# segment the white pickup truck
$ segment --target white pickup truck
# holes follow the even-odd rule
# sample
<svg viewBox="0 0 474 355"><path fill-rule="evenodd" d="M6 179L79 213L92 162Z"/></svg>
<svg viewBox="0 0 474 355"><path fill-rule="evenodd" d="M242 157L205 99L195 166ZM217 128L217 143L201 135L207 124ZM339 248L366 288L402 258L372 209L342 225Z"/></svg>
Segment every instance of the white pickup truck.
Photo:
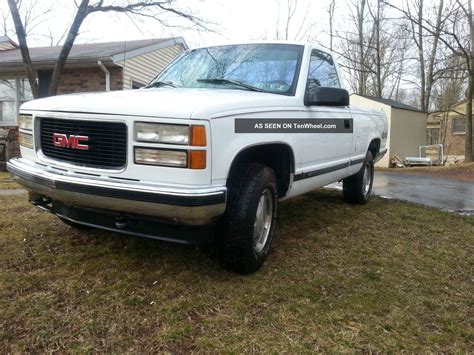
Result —
<svg viewBox="0 0 474 355"><path fill-rule="evenodd" d="M21 105L19 120L19 138L22 157L10 160L7 167L19 183L28 188L31 203L55 214L63 221L75 227L96 227L134 235L196 244L214 240L218 246L221 266L242 273L250 273L259 269L267 257L275 229L278 201L290 198L337 181L343 180L343 197L349 203L366 203L372 190L374 162L386 152L387 120L382 112L350 107L348 92L342 88L341 73L331 54L314 44L279 42L215 46L189 50L174 61L146 87L140 90L66 95L35 100Z"/></svg>

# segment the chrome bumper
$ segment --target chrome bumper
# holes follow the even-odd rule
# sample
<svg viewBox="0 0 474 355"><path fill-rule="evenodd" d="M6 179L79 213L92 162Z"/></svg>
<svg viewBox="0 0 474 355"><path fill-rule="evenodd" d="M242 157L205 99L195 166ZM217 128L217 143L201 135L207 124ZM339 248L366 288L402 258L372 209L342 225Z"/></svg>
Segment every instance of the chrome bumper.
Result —
<svg viewBox="0 0 474 355"><path fill-rule="evenodd" d="M64 171L40 165L22 158L14 158L7 163L7 168L17 181L32 193L58 201L66 205L71 206L90 208L150 216L180 224L195 225L203 225L211 222L224 213L226 205L226 187L217 188L179 189L164 187L158 187L140 182L131 181L117 182L98 177L84 177Z"/></svg>

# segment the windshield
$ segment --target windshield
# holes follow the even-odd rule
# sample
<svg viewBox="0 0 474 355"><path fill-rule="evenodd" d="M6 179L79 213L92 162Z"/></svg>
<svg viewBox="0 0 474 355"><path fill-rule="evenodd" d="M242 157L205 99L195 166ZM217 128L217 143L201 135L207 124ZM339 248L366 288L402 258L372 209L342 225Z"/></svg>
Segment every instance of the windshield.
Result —
<svg viewBox="0 0 474 355"><path fill-rule="evenodd" d="M304 46L281 44L249 44L247 45L234 45L195 49L185 54L168 67L151 82L149 86L172 86L187 88L208 88L249 90L288 95L294 95Z"/></svg>

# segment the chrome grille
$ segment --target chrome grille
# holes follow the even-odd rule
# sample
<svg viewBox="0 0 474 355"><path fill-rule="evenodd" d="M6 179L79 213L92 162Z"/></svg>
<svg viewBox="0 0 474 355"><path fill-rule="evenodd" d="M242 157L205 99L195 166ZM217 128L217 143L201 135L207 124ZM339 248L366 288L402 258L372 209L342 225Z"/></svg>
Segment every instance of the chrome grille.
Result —
<svg viewBox="0 0 474 355"><path fill-rule="evenodd" d="M43 154L47 157L57 160L88 167L111 169L124 167L126 163L127 145L127 127L124 123L116 122L77 120L61 119L40 117L40 131L41 147ZM65 147L59 147L54 145L53 137L54 133L65 134L68 138L72 135L88 136L87 144L89 148L88 150L73 149Z"/></svg>

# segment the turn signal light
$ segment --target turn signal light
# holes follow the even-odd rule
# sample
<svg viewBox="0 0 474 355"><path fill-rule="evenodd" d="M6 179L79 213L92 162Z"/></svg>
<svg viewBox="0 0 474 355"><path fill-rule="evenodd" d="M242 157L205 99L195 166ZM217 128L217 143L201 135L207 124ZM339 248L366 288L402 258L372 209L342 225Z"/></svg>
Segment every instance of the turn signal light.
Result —
<svg viewBox="0 0 474 355"><path fill-rule="evenodd" d="M191 128L191 145L194 146L206 146L206 135L205 126L201 125L192 125Z"/></svg>
<svg viewBox="0 0 474 355"><path fill-rule="evenodd" d="M189 168L192 169L205 169L206 167L206 151L202 150L190 150L188 155L189 159Z"/></svg>

